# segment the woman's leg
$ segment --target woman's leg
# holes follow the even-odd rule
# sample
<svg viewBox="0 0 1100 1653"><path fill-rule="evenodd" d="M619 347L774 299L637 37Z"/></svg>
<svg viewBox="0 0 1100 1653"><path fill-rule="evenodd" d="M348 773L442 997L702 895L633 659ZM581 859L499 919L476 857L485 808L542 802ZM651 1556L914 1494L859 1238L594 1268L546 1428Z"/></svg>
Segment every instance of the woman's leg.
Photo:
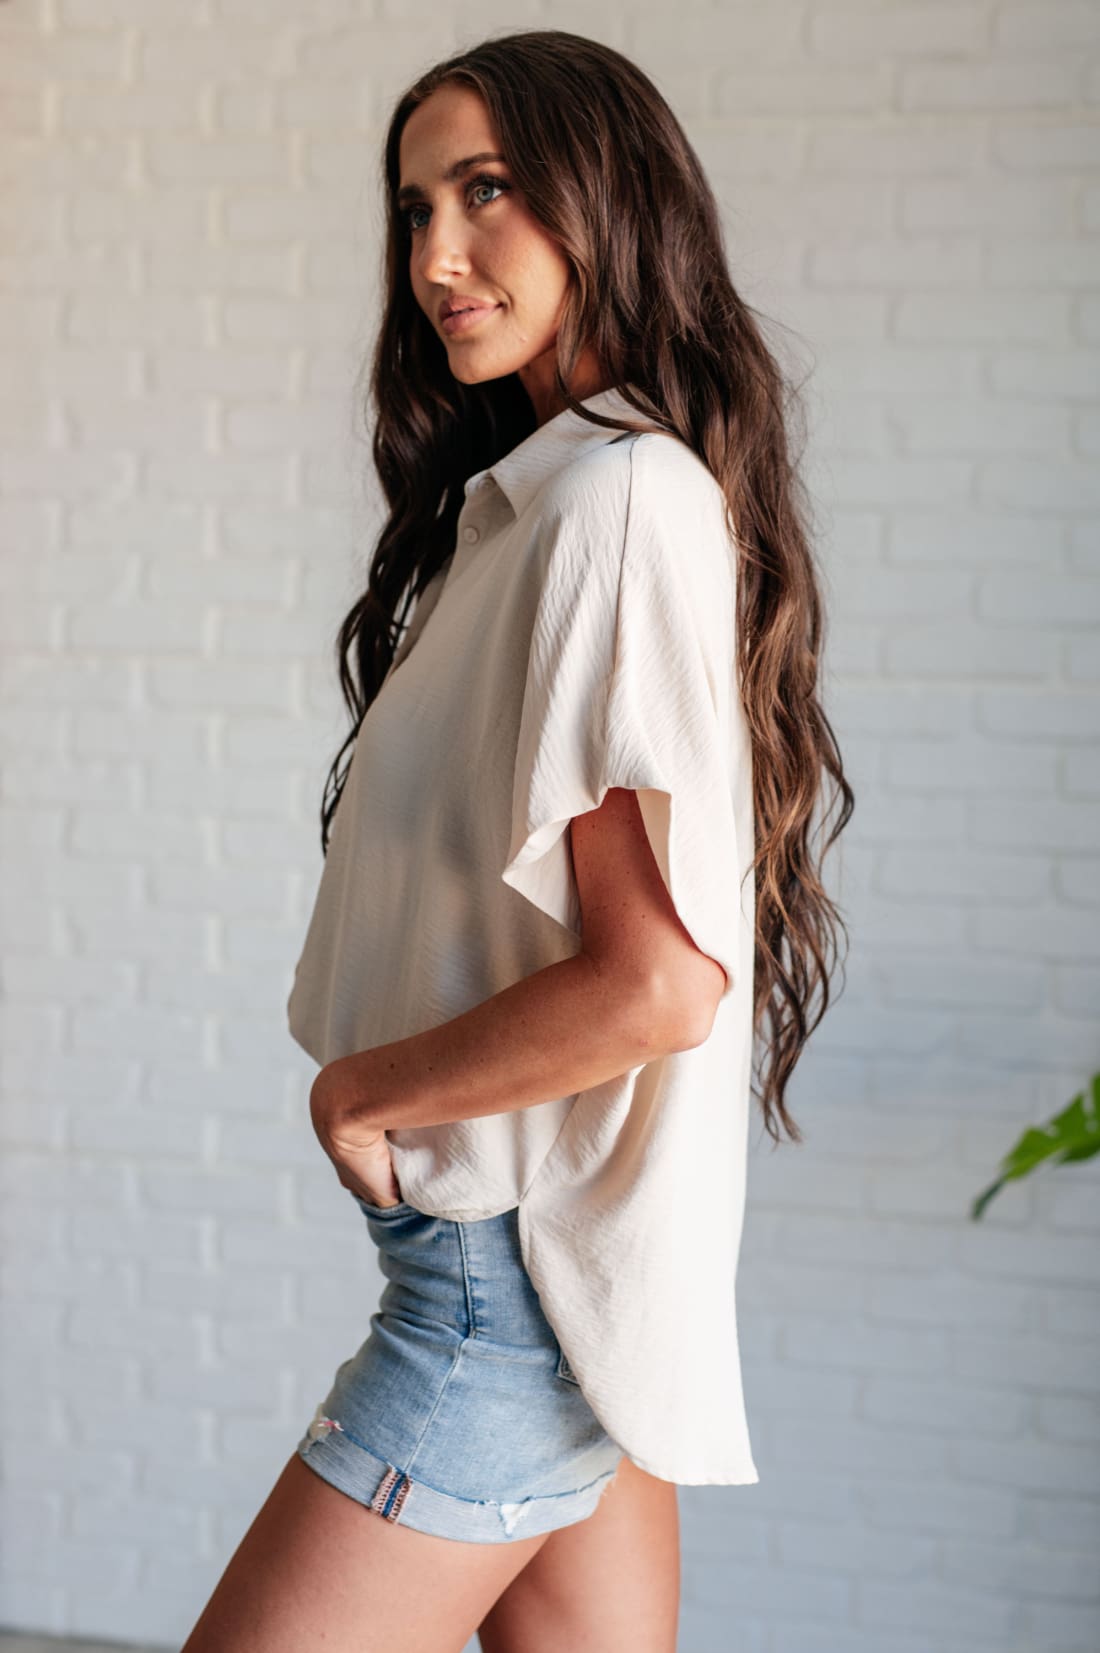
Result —
<svg viewBox="0 0 1100 1653"><path fill-rule="evenodd" d="M237 1549L181 1653L299 1653L322 1647L329 1653L460 1653L489 1608L551 1534L491 1545L437 1538L384 1518L327 1483L294 1453Z"/></svg>
<svg viewBox="0 0 1100 1653"><path fill-rule="evenodd" d="M679 1517L676 1485L648 1475L624 1456L616 1475L590 1517L548 1535L542 1547L504 1591L478 1628L482 1653L601 1653L676 1653L680 1587Z"/></svg>

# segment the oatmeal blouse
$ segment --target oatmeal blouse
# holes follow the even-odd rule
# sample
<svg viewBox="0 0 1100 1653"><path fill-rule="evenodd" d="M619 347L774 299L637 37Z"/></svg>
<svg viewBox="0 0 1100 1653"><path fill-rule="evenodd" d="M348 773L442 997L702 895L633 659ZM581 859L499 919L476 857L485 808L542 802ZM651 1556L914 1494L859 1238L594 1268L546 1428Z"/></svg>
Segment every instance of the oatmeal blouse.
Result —
<svg viewBox="0 0 1100 1653"><path fill-rule="evenodd" d="M570 817L597 808L609 787L635 788L652 849L683 924L699 947L723 966L728 981L705 1043L646 1063L591 1089L503 1114L387 1132L401 1195L421 1211L460 1221L487 1218L516 1207L523 1260L565 1357L599 1422L641 1469L681 1485L757 1482L745 1417L735 1312L735 1280L745 1204L753 993L753 826L749 736L736 684L734 558L719 486L695 453L674 435L601 430L567 408L466 483L454 552L423 593L385 681L361 725L287 1007L291 1035L318 1064L434 1027L579 948L582 928L568 835ZM585 399L593 411L644 422L614 388Z"/></svg>

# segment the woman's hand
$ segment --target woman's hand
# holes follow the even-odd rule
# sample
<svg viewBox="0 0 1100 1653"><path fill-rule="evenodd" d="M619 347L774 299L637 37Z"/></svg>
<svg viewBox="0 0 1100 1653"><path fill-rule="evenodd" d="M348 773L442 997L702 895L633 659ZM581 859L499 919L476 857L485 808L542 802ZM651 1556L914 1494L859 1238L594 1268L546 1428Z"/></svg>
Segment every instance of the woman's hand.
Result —
<svg viewBox="0 0 1100 1653"><path fill-rule="evenodd" d="M323 1066L315 1078L310 1093L310 1111L312 1123L322 1147L335 1166L340 1183L368 1203L384 1207L402 1203L402 1194L396 1179L389 1146L384 1130L356 1119L346 1064L353 1058L340 1058Z"/></svg>

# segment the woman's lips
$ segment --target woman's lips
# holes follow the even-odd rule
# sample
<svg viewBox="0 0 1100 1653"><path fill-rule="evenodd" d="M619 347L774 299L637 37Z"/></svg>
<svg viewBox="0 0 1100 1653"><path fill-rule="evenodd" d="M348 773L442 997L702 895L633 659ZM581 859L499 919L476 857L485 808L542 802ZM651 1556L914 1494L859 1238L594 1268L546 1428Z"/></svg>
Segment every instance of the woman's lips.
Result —
<svg viewBox="0 0 1100 1653"><path fill-rule="evenodd" d="M484 318L499 309L500 305L480 306L453 312L444 318L441 325L444 331L449 334L461 333L476 325Z"/></svg>

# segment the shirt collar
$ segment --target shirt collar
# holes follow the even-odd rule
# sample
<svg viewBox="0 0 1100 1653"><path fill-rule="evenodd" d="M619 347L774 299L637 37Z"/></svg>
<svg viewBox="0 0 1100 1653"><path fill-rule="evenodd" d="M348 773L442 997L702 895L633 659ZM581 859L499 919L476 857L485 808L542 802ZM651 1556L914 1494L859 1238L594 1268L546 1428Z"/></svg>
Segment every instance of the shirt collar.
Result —
<svg viewBox="0 0 1100 1653"><path fill-rule="evenodd" d="M618 430L593 425L567 407L540 426L494 464L471 477L465 484L466 498L485 477L492 476L518 517L548 478L583 451L603 445L623 434ZM612 387L582 399L581 405L604 416L627 418L642 423L642 417L627 401L619 387Z"/></svg>

